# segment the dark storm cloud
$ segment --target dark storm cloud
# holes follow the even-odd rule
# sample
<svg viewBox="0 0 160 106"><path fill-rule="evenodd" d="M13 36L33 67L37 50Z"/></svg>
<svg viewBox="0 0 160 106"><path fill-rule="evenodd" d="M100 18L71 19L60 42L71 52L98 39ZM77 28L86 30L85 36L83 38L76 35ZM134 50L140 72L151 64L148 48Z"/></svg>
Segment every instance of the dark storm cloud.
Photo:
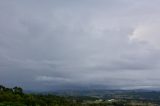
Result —
<svg viewBox="0 0 160 106"><path fill-rule="evenodd" d="M111 0L113 1L106 0L96 1L98 0L66 1L61 0L59 1L50 0L46 1L36 0L29 1L17 0L11 1L1 0L0 3L0 83L10 86L19 85L27 89L33 88L35 89L40 88L44 90L50 89L70 87L70 88L78 86L91 87L95 86L112 88L114 87L126 89L137 88L158 88L160 61L158 35L160 32L156 27L158 27L159 17L158 11L160 8L156 5L160 3L158 0L153 2L144 0Z"/></svg>

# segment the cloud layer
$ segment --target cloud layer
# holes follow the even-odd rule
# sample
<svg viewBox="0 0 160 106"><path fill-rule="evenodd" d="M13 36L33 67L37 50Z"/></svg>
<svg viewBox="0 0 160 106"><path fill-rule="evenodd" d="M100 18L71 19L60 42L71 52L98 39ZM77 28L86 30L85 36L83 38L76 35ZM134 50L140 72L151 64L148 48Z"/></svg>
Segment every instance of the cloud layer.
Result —
<svg viewBox="0 0 160 106"><path fill-rule="evenodd" d="M125 89L144 88L159 89L160 87L159 80L160 70L160 55L159 36L160 32L158 28L160 19L159 8L160 1L158 0L153 1L147 0L92 0L75 1L71 0L67 1L63 0L59 1L53 0L42 1L30 0L29 1L17 0L11 1L1 0L0 3L0 83L10 86L18 85L28 89L32 88L42 90L47 90L79 87L96 88L102 87L103 88L118 88Z"/></svg>

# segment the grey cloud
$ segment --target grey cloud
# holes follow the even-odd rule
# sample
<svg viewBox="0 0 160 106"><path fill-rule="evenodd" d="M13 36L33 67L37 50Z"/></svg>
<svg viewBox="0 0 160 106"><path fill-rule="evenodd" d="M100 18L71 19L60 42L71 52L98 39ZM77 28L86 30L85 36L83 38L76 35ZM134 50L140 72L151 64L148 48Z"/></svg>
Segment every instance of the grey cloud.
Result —
<svg viewBox="0 0 160 106"><path fill-rule="evenodd" d="M153 22L158 22L159 18L158 11L160 8L156 5L160 2L156 0L154 2L143 0L115 0L111 1L107 0L98 1L94 0L71 1L50 1L52 0L44 1L22 1L24 0L6 1L2 0L0 4L0 79L0 83L10 86L19 85L27 89L32 89L30 88L45 90L58 88L62 88L80 86L88 87L94 86L115 88L113 87L124 88L130 88L147 87L151 86L153 88L158 86L159 64L160 53L158 43L156 47L148 42L150 39L145 40L146 36L142 31L137 32L144 35L139 41L139 36L135 39L131 39L131 35L135 34L136 31L140 25L144 26L149 24L152 19L158 20ZM151 35L153 31L150 31L150 36ZM157 31L156 34L160 32ZM135 83L131 82L135 81Z"/></svg>

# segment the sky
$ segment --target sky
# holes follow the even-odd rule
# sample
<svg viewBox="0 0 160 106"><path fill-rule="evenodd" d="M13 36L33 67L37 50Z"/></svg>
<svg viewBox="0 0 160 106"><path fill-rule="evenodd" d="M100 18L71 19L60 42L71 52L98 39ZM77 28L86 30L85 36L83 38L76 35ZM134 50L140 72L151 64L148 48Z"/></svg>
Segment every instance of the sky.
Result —
<svg viewBox="0 0 160 106"><path fill-rule="evenodd" d="M71 89L77 88L92 89L160 89L160 35L160 6L160 0L0 0L0 84L8 86L20 86L28 90L40 90Z"/></svg>

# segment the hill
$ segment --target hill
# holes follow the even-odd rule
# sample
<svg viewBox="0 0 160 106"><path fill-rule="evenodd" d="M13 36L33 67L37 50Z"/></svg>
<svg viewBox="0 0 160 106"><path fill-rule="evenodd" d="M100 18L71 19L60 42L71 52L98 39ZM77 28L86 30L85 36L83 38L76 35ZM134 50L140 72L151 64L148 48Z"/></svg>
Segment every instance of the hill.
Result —
<svg viewBox="0 0 160 106"><path fill-rule="evenodd" d="M159 101L160 93L154 92L147 92L127 91L122 91L118 90L112 91L113 90L103 91L104 90L100 91L80 91L75 94L79 94L80 95L74 95L74 92L69 92L73 95L72 96L66 93L62 92L61 96L58 96L58 92L57 94L47 93L40 93L36 94L32 93L27 94L22 91L24 90L20 87L8 88L4 86L0 85L0 106L158 106L160 105Z"/></svg>

